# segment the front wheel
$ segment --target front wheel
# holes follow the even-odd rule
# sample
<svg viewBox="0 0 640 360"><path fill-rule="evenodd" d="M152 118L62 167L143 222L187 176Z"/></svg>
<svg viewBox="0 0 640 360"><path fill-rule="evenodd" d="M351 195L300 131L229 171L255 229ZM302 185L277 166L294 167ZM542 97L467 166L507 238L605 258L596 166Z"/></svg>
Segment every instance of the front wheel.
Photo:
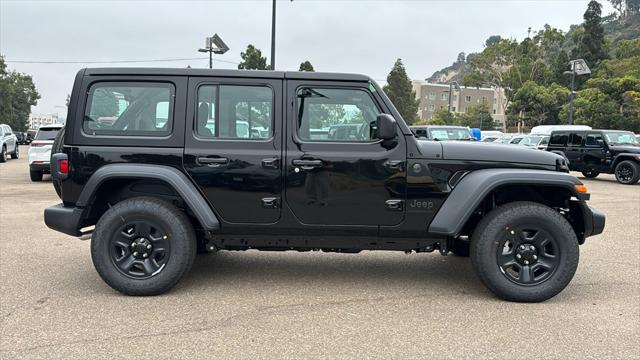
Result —
<svg viewBox="0 0 640 360"><path fill-rule="evenodd" d="M579 254L578 242L574 230L566 219L556 211L542 204L531 202L515 202L498 207L487 215L478 225L472 237L470 250L472 263L479 277L486 287L499 297L508 301L529 302L540 302L551 298L563 290L571 280L578 266Z"/></svg>
<svg viewBox="0 0 640 360"><path fill-rule="evenodd" d="M615 176L617 181L622 184L631 185L638 183L640 179L640 166L638 163L631 160L626 160L620 162L615 168Z"/></svg>
<svg viewBox="0 0 640 360"><path fill-rule="evenodd" d="M11 158L14 159L18 159L19 157L19 145L16 144L15 146L15 150L14 151L11 155Z"/></svg>
<svg viewBox="0 0 640 360"><path fill-rule="evenodd" d="M7 153L6 146L3 146L1 150L0 151L0 163L6 162L7 158Z"/></svg>
<svg viewBox="0 0 640 360"><path fill-rule="evenodd" d="M98 222L92 237L91 250L92 260L97 271L104 281L113 288L125 294L144 296L161 294L171 289L191 269L196 253L196 236L191 223L183 211L162 200L146 197L137 197L119 202L104 213Z"/></svg>

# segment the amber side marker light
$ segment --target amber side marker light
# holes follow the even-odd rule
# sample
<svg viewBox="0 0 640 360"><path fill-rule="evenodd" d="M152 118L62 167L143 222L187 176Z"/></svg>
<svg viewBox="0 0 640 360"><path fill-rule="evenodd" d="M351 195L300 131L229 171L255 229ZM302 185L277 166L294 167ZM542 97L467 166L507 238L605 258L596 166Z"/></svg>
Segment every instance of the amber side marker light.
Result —
<svg viewBox="0 0 640 360"><path fill-rule="evenodd" d="M575 185L575 189L580 193L588 193L588 190L586 186L581 184L582 185Z"/></svg>

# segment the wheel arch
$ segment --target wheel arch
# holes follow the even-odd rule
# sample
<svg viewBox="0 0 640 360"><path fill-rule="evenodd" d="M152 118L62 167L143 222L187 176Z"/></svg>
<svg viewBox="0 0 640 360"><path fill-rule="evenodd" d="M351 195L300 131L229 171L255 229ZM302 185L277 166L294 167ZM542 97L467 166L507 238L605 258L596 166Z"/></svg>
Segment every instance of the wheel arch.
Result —
<svg viewBox="0 0 640 360"><path fill-rule="evenodd" d="M585 233L582 204L589 198L589 194L579 193L574 186L582 184L578 179L568 173L539 170L508 169L486 169L472 172L465 176L452 191L441 207L429 226L429 233L453 237L457 237L464 234L470 235L484 215L497 206L516 201L532 201L544 204L553 208L564 209L572 215L566 214L578 237L584 241ZM570 201L574 196L579 201Z"/></svg>
<svg viewBox="0 0 640 360"><path fill-rule="evenodd" d="M182 202L205 231L214 231L220 229L220 221L205 198L181 171L175 168L161 165L141 164L110 164L101 167L89 178L77 200L75 206L84 210L83 219L85 220L83 226L88 226L92 219L98 217L103 210L110 205L108 200L115 198L126 198L131 197L133 193L140 193L144 196L151 196L163 199L175 205L179 205L175 201Z"/></svg>
<svg viewBox="0 0 640 360"><path fill-rule="evenodd" d="M630 160L635 162L636 163L640 164L639 157L640 159L640 154L630 153L621 153L617 155L616 155L612 162L611 169L614 170L617 165L621 162L626 160Z"/></svg>

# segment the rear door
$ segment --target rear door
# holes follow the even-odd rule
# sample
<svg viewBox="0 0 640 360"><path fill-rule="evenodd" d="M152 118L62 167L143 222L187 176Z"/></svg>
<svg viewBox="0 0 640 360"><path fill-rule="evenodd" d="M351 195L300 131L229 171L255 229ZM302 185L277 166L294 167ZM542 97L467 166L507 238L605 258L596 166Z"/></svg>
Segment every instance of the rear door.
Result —
<svg viewBox="0 0 640 360"><path fill-rule="evenodd" d="M577 132L571 132L568 139L566 151L565 153L570 163L578 167L583 167L582 161L583 145L584 132Z"/></svg>
<svg viewBox="0 0 640 360"><path fill-rule="evenodd" d="M239 79L206 77L189 79L187 126L185 138L184 167L208 200L223 222L234 224L269 224L277 222L280 217L282 176L282 79Z"/></svg>

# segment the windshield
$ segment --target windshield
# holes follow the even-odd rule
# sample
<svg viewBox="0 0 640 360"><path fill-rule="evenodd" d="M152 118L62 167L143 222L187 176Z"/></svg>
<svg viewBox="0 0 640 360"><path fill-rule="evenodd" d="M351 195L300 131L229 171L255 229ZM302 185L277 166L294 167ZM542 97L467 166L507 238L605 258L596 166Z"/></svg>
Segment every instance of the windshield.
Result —
<svg viewBox="0 0 640 360"><path fill-rule="evenodd" d="M633 133L620 131L621 132L604 132L608 144L613 145L623 145L621 144L629 145L627 144L634 145L639 145L639 144Z"/></svg>
<svg viewBox="0 0 640 360"><path fill-rule="evenodd" d="M39 129L36 135L35 140L49 140L53 141L55 138L60 129L56 128L52 128L52 129Z"/></svg>
<svg viewBox="0 0 640 360"><path fill-rule="evenodd" d="M430 138L436 140L434 139L441 140L468 140L472 137L468 129L460 128L439 128L435 129L429 129Z"/></svg>
<svg viewBox="0 0 640 360"><path fill-rule="evenodd" d="M519 144L521 145L530 146L537 146L537 145L540 141L542 137L540 136L526 136L528 137L524 137Z"/></svg>

